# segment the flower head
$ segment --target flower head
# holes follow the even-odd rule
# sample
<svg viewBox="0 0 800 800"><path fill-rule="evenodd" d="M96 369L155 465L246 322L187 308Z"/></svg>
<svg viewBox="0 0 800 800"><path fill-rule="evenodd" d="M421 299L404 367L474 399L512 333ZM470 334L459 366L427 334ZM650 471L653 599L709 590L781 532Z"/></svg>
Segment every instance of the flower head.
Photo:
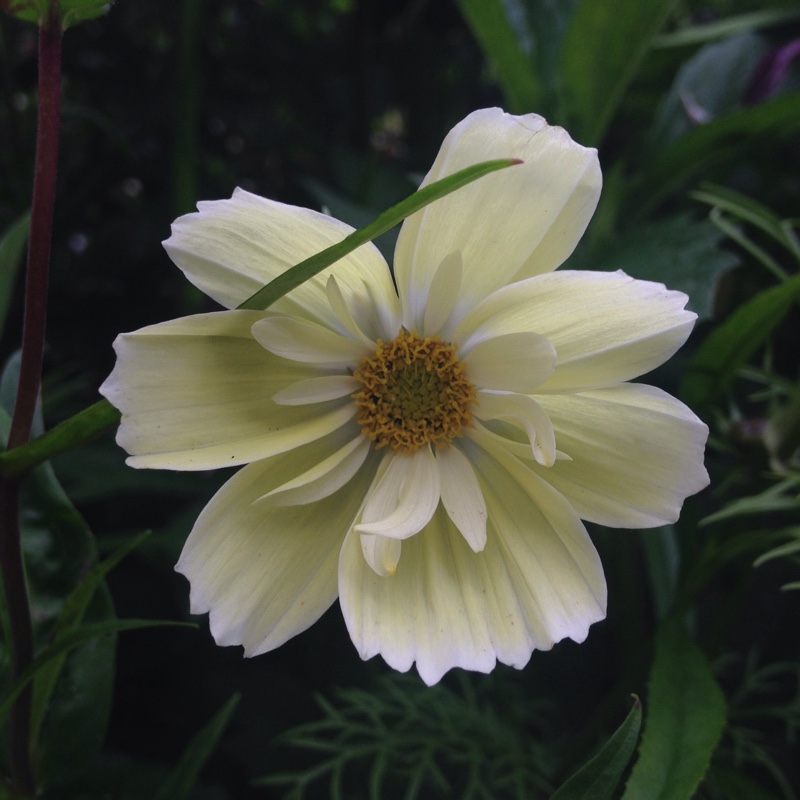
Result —
<svg viewBox="0 0 800 800"><path fill-rule="evenodd" d="M242 644L248 656L271 650L313 624L338 596L350 635L363 659L380 653L393 668L406 671L415 661L422 679L432 684L454 666L489 672L497 660L521 668L533 653L567 637L582 642L591 624L605 616L606 588L600 561L581 520L637 529L675 521L685 498L708 483L702 461L707 429L688 408L657 388L627 382L666 361L688 337L696 315L685 310L686 295L618 273L555 271L573 250L594 211L602 184L597 155L536 115L515 117L494 109L472 113L449 133L425 183L480 161L509 157L523 159L521 165L489 175L417 212L403 224L395 251L394 278L375 246L364 245L263 312L234 309L283 270L344 237L352 229L328 216L237 191L230 200L200 203L198 212L178 219L164 247L191 281L229 310L161 323L117 338L117 365L101 390L124 414L118 437L133 466L197 470L246 464L214 497L197 520L176 568L191 581L191 611L210 614L211 632L220 645Z"/></svg>

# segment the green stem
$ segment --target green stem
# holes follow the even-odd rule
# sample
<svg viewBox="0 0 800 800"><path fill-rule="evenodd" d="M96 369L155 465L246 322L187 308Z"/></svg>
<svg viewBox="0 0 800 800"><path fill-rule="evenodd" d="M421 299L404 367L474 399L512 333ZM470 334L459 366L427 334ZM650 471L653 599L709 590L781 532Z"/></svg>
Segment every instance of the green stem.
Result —
<svg viewBox="0 0 800 800"><path fill-rule="evenodd" d="M7 449L18 448L29 440L40 386L45 337L47 292L57 165L61 74L61 28L57 3L52 0L48 17L41 22L39 33L39 84L36 150L27 267L20 375ZM33 634L21 547L19 523L19 484L16 479L3 477L0 487L0 567L10 626L12 658L12 681L20 677L29 667L33 659ZM29 685L19 696L12 710L9 725L9 760L15 791L26 797L35 797L36 789L31 762L31 691Z"/></svg>
<svg viewBox="0 0 800 800"><path fill-rule="evenodd" d="M120 421L120 413L106 400L101 400L66 420L32 441L12 451L0 453L0 475L10 478L22 476L30 472L33 468L54 456L72 449L93 439L110 429Z"/></svg>

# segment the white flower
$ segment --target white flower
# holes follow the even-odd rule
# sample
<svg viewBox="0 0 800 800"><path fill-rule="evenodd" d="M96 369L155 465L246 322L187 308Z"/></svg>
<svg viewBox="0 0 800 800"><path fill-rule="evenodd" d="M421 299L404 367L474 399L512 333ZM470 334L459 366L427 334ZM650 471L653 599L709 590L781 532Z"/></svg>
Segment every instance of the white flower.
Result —
<svg viewBox="0 0 800 800"><path fill-rule="evenodd" d="M605 525L638 528L674 522L685 498L708 484L702 456L708 430L689 409L657 388L626 382L662 364L685 342L696 316L684 309L687 296L619 273L554 271L570 255L594 211L602 183L597 155L536 115L513 117L493 108L472 113L449 133L425 183L488 159L514 157L525 163L490 175L426 207L403 223L393 263L397 287L376 247L366 244L265 311L229 310L165 322L117 338L117 366L100 391L124 414L118 437L135 467L193 470L248 464L224 485L199 517L176 568L191 581L191 610L210 614L211 632L220 645L243 644L246 656L267 652L312 625L338 596L348 629L363 659L379 654L398 671L416 667L429 685L454 666L487 672L499 661L521 668L535 649L547 649L565 636L580 642L605 614L606 588L601 565L580 518ZM230 200L200 203L199 212L178 219L164 247L193 283L230 310L287 268L344 237L352 229L328 216L237 191Z"/></svg>

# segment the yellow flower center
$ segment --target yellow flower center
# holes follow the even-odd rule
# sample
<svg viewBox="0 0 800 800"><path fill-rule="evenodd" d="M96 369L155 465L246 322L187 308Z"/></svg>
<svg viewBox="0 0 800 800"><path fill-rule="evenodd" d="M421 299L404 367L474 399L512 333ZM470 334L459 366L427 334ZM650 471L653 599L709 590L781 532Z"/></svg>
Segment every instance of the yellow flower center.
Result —
<svg viewBox="0 0 800 800"><path fill-rule="evenodd" d="M463 364L458 360L454 346L433 337L422 338L413 333L402 330L395 339L385 343L379 340L374 354L363 359L352 375L363 384L363 388L351 395L358 409L358 420L365 435L380 448L388 445L400 453L409 454L430 441L438 445L447 444L472 422L470 406L476 399L475 388L465 376Z"/></svg>

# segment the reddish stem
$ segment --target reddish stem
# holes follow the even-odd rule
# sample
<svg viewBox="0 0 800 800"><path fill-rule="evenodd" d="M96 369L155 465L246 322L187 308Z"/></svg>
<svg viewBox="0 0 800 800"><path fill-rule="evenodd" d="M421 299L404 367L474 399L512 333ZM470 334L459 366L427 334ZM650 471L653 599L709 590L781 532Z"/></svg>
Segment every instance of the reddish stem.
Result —
<svg viewBox="0 0 800 800"><path fill-rule="evenodd" d="M39 33L39 59L37 137L28 252L20 372L19 381L8 441L9 450L27 443L30 437L40 386L45 340L47 291L57 166L61 72L61 30L57 0L51 0L49 17L41 22ZM20 538L19 517L19 481L5 478L0 485L0 566L9 620L12 656L12 679L18 678L31 664L34 652L32 627ZM9 759L15 791L27 797L35 797L36 789L31 762L31 713L32 693L30 683L19 696L11 711L9 723Z"/></svg>

